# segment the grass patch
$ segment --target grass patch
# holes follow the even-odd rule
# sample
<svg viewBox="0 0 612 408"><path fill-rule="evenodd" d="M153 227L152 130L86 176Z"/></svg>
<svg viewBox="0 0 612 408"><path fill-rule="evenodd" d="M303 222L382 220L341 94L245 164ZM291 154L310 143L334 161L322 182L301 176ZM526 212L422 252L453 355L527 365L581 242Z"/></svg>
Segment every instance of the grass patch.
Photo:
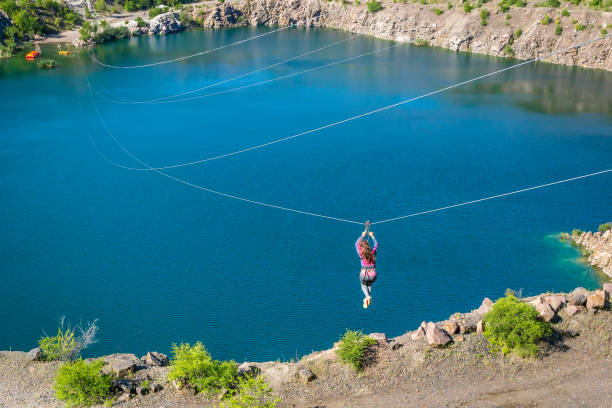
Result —
<svg viewBox="0 0 612 408"><path fill-rule="evenodd" d="M213 360L210 355L201 342L198 342L192 346L187 343L178 345L174 344L172 348L173 356L170 366L169 379L171 381L177 380L181 382L185 385L191 385L198 392L204 392L210 395L217 393L223 389L231 389L237 380L238 374L237 368L234 361L223 361Z"/></svg>
<svg viewBox="0 0 612 408"><path fill-rule="evenodd" d="M584 24L579 23L575 25L575 29L578 31L582 31L586 29L588 27Z"/></svg>
<svg viewBox="0 0 612 408"><path fill-rule="evenodd" d="M414 40L413 45L418 47L427 46L429 45L428 41L421 38L418 38Z"/></svg>
<svg viewBox="0 0 612 408"><path fill-rule="evenodd" d="M561 26L559 21L557 20L555 27L555 35L559 36L561 35L563 30Z"/></svg>
<svg viewBox="0 0 612 408"><path fill-rule="evenodd" d="M535 7L545 7L556 8L560 7L561 3L559 0L546 0L546 1L539 3L535 4Z"/></svg>
<svg viewBox="0 0 612 408"><path fill-rule="evenodd" d="M520 28L517 28L517 29L514 33L515 38L520 38L523 32L524 31Z"/></svg>
<svg viewBox="0 0 612 408"><path fill-rule="evenodd" d="M546 25L551 24L549 23L553 20L552 19L549 15L545 15L542 19L540 19L541 24Z"/></svg>
<svg viewBox="0 0 612 408"><path fill-rule="evenodd" d="M482 9L481 8L480 14L481 26L486 26L488 23L487 18L488 20L489 15L489 11Z"/></svg>
<svg viewBox="0 0 612 408"><path fill-rule="evenodd" d="M508 44L504 49L504 53L505 55L510 57L514 56L515 53L511 46L511 45Z"/></svg>
<svg viewBox="0 0 612 408"><path fill-rule="evenodd" d="M156 8L151 8L148 13L149 17L149 18L153 18L164 13L161 7L154 7Z"/></svg>
<svg viewBox="0 0 612 408"><path fill-rule="evenodd" d="M371 0L366 3L368 10L372 13L378 12L379 11L383 8L380 2L379 2L375 0Z"/></svg>
<svg viewBox="0 0 612 408"><path fill-rule="evenodd" d="M501 352L505 355L511 352L515 352L522 357L534 357L539 349L537 343L551 336L552 330L548 323L540 320L537 312L531 305L521 302L511 295L498 299L493 306L492 310L483 317L484 329L484 335L490 342L492 351Z"/></svg>
<svg viewBox="0 0 612 408"><path fill-rule="evenodd" d="M464 12L469 13L474 9L474 6L468 1L467 0L464 4L463 8Z"/></svg>
<svg viewBox="0 0 612 408"><path fill-rule="evenodd" d="M363 368L365 354L367 350L371 345L376 344L375 340L365 335L360 331L352 331L347 329L344 335L341 337L338 349L334 352L339 356L340 361L350 364L357 371L361 371Z"/></svg>
<svg viewBox="0 0 612 408"><path fill-rule="evenodd" d="M566 9L563 9L561 13L561 16L564 17L568 17L570 16L570 12Z"/></svg>
<svg viewBox="0 0 612 408"><path fill-rule="evenodd" d="M443 10L438 8L434 8L433 11L437 16L441 15L444 11Z"/></svg>
<svg viewBox="0 0 612 408"><path fill-rule="evenodd" d="M73 362L69 362L62 365L56 373L53 386L57 399L64 402L67 407L99 405L103 403L107 404L111 396L112 378L108 375L102 374L101 370L104 363L100 360L88 363L80 359Z"/></svg>

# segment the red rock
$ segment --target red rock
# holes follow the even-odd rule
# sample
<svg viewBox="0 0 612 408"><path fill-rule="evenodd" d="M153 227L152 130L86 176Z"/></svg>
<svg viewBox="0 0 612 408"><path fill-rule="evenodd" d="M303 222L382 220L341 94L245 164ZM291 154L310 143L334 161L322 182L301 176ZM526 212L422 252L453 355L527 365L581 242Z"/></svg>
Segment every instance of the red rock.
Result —
<svg viewBox="0 0 612 408"><path fill-rule="evenodd" d="M443 346L451 342L450 336L443 331L436 327L434 323L430 322L427 323L425 331L427 340L429 345L436 347Z"/></svg>
<svg viewBox="0 0 612 408"><path fill-rule="evenodd" d="M603 309L605 305L605 292L602 290L596 290L595 293L587 297L586 307L590 310L595 309Z"/></svg>
<svg viewBox="0 0 612 408"><path fill-rule="evenodd" d="M447 333L451 335L455 334L459 330L459 326L456 322L452 321L449 321L444 324L443 328Z"/></svg>
<svg viewBox="0 0 612 408"><path fill-rule="evenodd" d="M584 310L584 308L583 306L575 305L569 305L566 307L566 311L568 315L569 316L573 316L578 313Z"/></svg>
<svg viewBox="0 0 612 408"><path fill-rule="evenodd" d="M554 319L555 315L555 313L553 310L548 304L544 303L537 306L536 305L536 310L537 310L540 316L544 321L549 322Z"/></svg>
<svg viewBox="0 0 612 408"><path fill-rule="evenodd" d="M478 313L484 314L488 312L492 309L493 303L489 298L484 298L482 303L480 307L477 310Z"/></svg>

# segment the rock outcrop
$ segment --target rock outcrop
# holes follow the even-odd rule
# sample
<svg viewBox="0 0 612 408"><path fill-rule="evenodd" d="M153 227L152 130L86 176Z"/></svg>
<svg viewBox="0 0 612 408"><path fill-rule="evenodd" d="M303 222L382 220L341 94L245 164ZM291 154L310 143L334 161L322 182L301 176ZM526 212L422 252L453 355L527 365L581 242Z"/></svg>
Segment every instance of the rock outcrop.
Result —
<svg viewBox="0 0 612 408"><path fill-rule="evenodd" d="M606 274L612 278L612 231L610 229L604 232L583 232L579 234L572 234L571 239L578 245L588 251L587 259L591 265L601 269Z"/></svg>
<svg viewBox="0 0 612 408"><path fill-rule="evenodd" d="M170 12L161 14L152 19L149 23L149 32L155 34L166 34L183 30L184 26L180 20L179 13L175 12Z"/></svg>
<svg viewBox="0 0 612 408"><path fill-rule="evenodd" d="M382 1L383 9L375 13L369 12L364 2L360 5L312 0L256 0L252 1L228 0L222 4L204 9L192 8L192 18L204 26L213 28L228 27L240 23L253 25L284 26L294 24L304 27L326 27L403 42L417 41L454 50L502 56L512 55L523 60L543 56L560 49L601 36L600 30L612 20L612 13L582 9L572 10L571 18L560 18L559 24L563 31L556 36L554 24L543 25L540 20L546 15L553 15L559 10L542 7L512 7L507 14L501 13L496 3L484 3L481 9L489 12L488 23L483 26L477 9L468 14L458 5L438 15L432 10L436 5L429 5ZM544 59L547 61L565 65L575 65L612 70L612 36L579 49L575 49ZM574 25L574 20L586 25L587 29L577 30Z"/></svg>

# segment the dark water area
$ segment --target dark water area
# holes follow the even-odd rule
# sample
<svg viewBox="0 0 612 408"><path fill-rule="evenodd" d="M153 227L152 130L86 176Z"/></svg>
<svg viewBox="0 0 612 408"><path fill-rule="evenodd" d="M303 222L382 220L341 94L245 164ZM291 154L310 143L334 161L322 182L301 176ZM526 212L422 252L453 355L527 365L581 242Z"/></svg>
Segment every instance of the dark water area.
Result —
<svg viewBox="0 0 612 408"><path fill-rule="evenodd" d="M509 66L517 61L429 48L402 45L341 64L257 86L176 104L117 104L88 91L87 81L108 99L143 100L189 91L281 61L348 37L340 31L291 29L198 57L145 69L108 69L92 63L85 54L57 59L57 69L44 71L20 58L0 61L0 308L0 349L30 349L43 332L54 333L61 314L74 323L99 320L99 341L87 353L169 351L172 342L203 342L215 358L245 360L287 359L328 347L348 328L396 336L416 327L423 320L443 320L454 312L475 309L483 297L500 298L506 288L523 289L524 295L599 286L597 274L577 260L578 251L558 241L556 234L576 228L591 230L612 218L612 173L373 227L380 244L372 307L364 311L358 279L359 263L353 245L362 227L258 206L197 190L151 172L119 169L102 159L89 139L110 159L125 166L141 167L114 143L104 126L133 154L154 167L197 160L289 136ZM537 63L354 121L260 149L198 165L168 170L168 174L218 191L286 207L354 220L381 220L612 168L612 73ZM101 45L94 50L100 60L117 65L144 64L180 56L247 38L267 29L194 31L162 37L142 37ZM278 77L393 45L371 37L358 37L310 55L200 92L222 91ZM43 56L56 53L47 45Z"/></svg>

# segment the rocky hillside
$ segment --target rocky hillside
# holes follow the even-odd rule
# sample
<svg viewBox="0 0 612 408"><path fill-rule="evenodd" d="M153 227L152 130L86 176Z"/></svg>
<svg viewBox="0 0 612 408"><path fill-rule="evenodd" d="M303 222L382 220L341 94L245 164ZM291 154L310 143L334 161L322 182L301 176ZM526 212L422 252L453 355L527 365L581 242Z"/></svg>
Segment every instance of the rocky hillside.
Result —
<svg viewBox="0 0 612 408"><path fill-rule="evenodd" d="M554 334L551 342L543 345L537 358L527 359L491 353L489 343L482 334L483 315L492 308L493 302L486 297L478 308L468 313L455 313L443 322L424 322L415 330L389 340L383 333L369 334L376 342L369 349L363 373L356 373L349 365L339 362L335 347L308 355L298 361L286 362L244 362L239 367L239 372L262 375L281 399L278 407L354 407L459 406L482 407L502 406L583 407L612 406L612 389L609 371L612 361L612 313L610 307L612 284L606 283L601 290L591 291L579 287L570 293L546 294L520 300L532 304L544 320L551 322ZM214 397L208 398L179 383L168 381L168 358L165 354L152 352L140 358L132 354L115 354L103 357L106 363L104 371L116 374L115 386L118 394L113 406L138 408L151 407L215 407L219 402ZM37 361L41 352L34 348L29 353L0 351L0 407L61 407L52 390L53 376L61 363Z"/></svg>
<svg viewBox="0 0 612 408"><path fill-rule="evenodd" d="M380 11L370 12L363 1L359 4L345 2L310 0L228 0L221 5L195 7L191 9L192 17L204 26L219 28L242 24L259 25L280 25L297 24L302 26L325 27L345 30L350 32L405 42L416 41L455 50L528 59L601 36L612 30L612 13L593 10L584 5L576 6L572 3L565 3L559 8L535 7L537 2L532 1L525 7L509 7L508 13L503 13L498 3L474 3L474 7L482 5L467 13L464 8L466 3L456 0L443 3L436 0L411 3L384 0ZM552 57L548 61L556 63L612 70L612 37L607 38L583 48Z"/></svg>
<svg viewBox="0 0 612 408"><path fill-rule="evenodd" d="M612 278L612 230L610 229L604 232L583 232L567 235L580 247L586 249L588 262L593 266L601 269L604 273Z"/></svg>

